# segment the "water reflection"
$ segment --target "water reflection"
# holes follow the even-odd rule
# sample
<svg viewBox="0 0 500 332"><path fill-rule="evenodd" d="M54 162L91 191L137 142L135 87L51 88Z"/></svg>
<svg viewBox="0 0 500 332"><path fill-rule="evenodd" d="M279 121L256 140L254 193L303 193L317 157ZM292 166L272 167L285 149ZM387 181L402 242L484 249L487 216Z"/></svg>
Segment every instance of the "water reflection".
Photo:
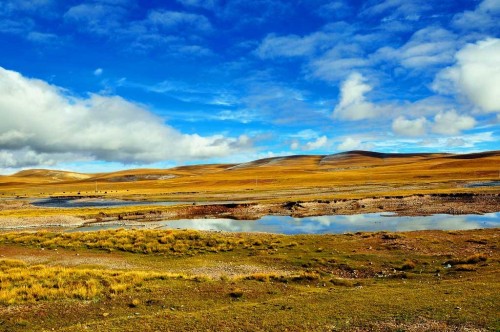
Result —
<svg viewBox="0 0 500 332"><path fill-rule="evenodd" d="M260 232L290 234L314 234L339 233L365 231L401 231L424 230L461 230L500 227L500 213L492 213L483 215L437 215L421 217L414 217L396 216L389 214L369 214L324 216L304 218L294 218L287 216L267 216L255 221L246 221L227 219L189 219L166 221L155 223L148 226L160 229L189 229L236 232ZM96 230L100 229L124 227L123 225L83 227L78 230Z"/></svg>
<svg viewBox="0 0 500 332"><path fill-rule="evenodd" d="M31 202L32 205L40 207L51 208L81 208L92 207L107 208L121 206L138 206L142 205L155 206L167 206L187 204L190 205L194 204L199 205L228 204L246 203L249 201L209 201L205 202L183 201L160 201L156 202L152 201L129 201L116 199L94 198L56 198L39 199Z"/></svg>

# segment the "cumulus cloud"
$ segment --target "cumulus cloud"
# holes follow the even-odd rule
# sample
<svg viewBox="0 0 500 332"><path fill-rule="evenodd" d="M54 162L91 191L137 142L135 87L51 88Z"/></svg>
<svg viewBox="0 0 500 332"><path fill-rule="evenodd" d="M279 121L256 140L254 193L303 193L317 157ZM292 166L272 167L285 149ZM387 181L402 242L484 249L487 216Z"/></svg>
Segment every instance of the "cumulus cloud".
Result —
<svg viewBox="0 0 500 332"><path fill-rule="evenodd" d="M482 110L486 112L500 112L500 39L496 38L489 38L473 44L469 44L456 53L456 64L445 69L438 74L433 84L433 89L441 93L449 93L458 92L464 94L468 99Z"/></svg>
<svg viewBox="0 0 500 332"><path fill-rule="evenodd" d="M474 128L476 121L475 119L469 116L465 115L459 115L456 111L452 110L453 111L442 112L438 113L434 118L434 124L432 129L436 133L446 135L455 135L459 134L462 130L466 130Z"/></svg>
<svg viewBox="0 0 500 332"><path fill-rule="evenodd" d="M224 156L250 147L252 143L248 137L230 138L219 135L205 137L195 134L184 134L167 125L159 118L140 105L135 104L117 96L90 95L87 99L67 96L61 88L49 84L41 80L27 78L16 72L0 68L0 148L3 158L0 158L0 167L14 167L33 166L37 164L53 164L61 161L94 160L113 161L125 163L147 163L174 159L178 160L197 159Z"/></svg>
<svg viewBox="0 0 500 332"><path fill-rule="evenodd" d="M360 139L351 137L347 137L336 147L339 151L360 150L369 150L373 148L373 144L368 143L364 142Z"/></svg>
<svg viewBox="0 0 500 332"><path fill-rule="evenodd" d="M328 140L326 136L320 136L322 137L318 137L316 140L309 142L307 142L304 147L304 150L313 150L318 149L325 146L327 144Z"/></svg>
<svg viewBox="0 0 500 332"><path fill-rule="evenodd" d="M356 72L350 75L343 83L340 90L340 101L334 110L333 115L336 118L354 121L377 117L377 107L370 102L366 101L365 94L371 91L372 87L364 82L367 80L360 74Z"/></svg>
<svg viewBox="0 0 500 332"><path fill-rule="evenodd" d="M300 145L300 143L296 140L294 140L290 145L290 149L295 150L299 149Z"/></svg>
<svg viewBox="0 0 500 332"><path fill-rule="evenodd" d="M417 119L411 120L407 119L403 116L399 116L393 121L392 126L393 131L397 134L405 136L420 136L425 134L425 129L427 121L423 116Z"/></svg>

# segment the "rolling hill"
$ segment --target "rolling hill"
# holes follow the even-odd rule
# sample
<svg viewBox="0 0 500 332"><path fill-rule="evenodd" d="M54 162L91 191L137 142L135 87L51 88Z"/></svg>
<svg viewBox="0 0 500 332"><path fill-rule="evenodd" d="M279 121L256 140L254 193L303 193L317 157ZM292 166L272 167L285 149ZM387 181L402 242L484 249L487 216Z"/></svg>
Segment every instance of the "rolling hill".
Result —
<svg viewBox="0 0 500 332"><path fill-rule="evenodd" d="M169 169L132 169L109 173L85 174L65 171L45 170L25 170L9 176L0 177L0 194L4 196L22 195L29 196L40 196L70 194L92 195L97 193L120 197L134 196L149 199L181 199L186 197L204 199L227 199L231 197L259 199L281 197L292 195L321 197L327 195L362 195L438 191L449 191L464 190L466 183L481 181L485 182L498 181L500 173L500 151L492 151L470 154L423 153L401 154L380 153L365 151L352 151L331 155L301 155L267 158L239 164L217 164L182 166ZM486 187L480 190L499 190L498 186Z"/></svg>

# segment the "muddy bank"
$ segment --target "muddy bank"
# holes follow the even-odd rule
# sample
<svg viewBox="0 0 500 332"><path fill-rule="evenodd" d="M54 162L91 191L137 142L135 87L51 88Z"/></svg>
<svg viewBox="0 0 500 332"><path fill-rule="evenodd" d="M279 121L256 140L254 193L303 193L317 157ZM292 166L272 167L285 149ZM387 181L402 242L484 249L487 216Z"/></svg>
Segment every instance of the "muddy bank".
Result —
<svg viewBox="0 0 500 332"><path fill-rule="evenodd" d="M24 229L47 228L54 228L77 227L81 226L86 222L82 218L71 216L59 215L61 216L51 216L29 217L0 217L0 230L17 230Z"/></svg>
<svg viewBox="0 0 500 332"><path fill-rule="evenodd" d="M320 200L304 202L300 201L290 201L282 203L262 203L195 205L172 207L168 210L156 209L127 213L107 213L101 212L95 216L87 217L85 224L127 220L142 221L172 220L177 219L206 218L225 218L241 220L255 220L267 215L273 215L299 217L306 217L326 215L345 215L390 212L403 216L424 216L436 214L448 214L452 215L492 213L500 211L500 194L480 194L459 193L455 194L440 194L387 197L378 197L358 199L346 199Z"/></svg>

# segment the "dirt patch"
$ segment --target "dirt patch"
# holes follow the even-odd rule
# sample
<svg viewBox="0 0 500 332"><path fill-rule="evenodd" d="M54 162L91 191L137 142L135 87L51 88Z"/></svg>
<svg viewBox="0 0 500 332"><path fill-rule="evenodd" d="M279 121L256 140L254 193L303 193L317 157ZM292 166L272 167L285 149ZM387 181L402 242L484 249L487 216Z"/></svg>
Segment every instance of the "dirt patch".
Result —
<svg viewBox="0 0 500 332"><path fill-rule="evenodd" d="M217 262L216 265L211 266L199 267L190 269L186 271L190 274L195 275L203 275L212 278L216 279L225 276L231 278L241 276L246 276L256 274L275 274L284 276L288 276L292 274L292 271L279 269L274 267L257 265L243 264L237 264L222 262Z"/></svg>
<svg viewBox="0 0 500 332"><path fill-rule="evenodd" d="M0 229L5 230L17 230L33 228L46 227L77 227L83 225L84 221L83 219L73 216L57 215L59 216L51 216L29 217L0 217Z"/></svg>
<svg viewBox="0 0 500 332"><path fill-rule="evenodd" d="M4 246L0 246L0 259L18 259L30 264L40 264L54 266L80 266L84 265L93 266L99 266L111 269L125 269L138 268L139 266L130 263L122 258L115 255L111 257L105 257L101 254L96 254L83 252L77 253L71 252L61 249L56 249L52 250L46 249L37 249L16 247Z"/></svg>

